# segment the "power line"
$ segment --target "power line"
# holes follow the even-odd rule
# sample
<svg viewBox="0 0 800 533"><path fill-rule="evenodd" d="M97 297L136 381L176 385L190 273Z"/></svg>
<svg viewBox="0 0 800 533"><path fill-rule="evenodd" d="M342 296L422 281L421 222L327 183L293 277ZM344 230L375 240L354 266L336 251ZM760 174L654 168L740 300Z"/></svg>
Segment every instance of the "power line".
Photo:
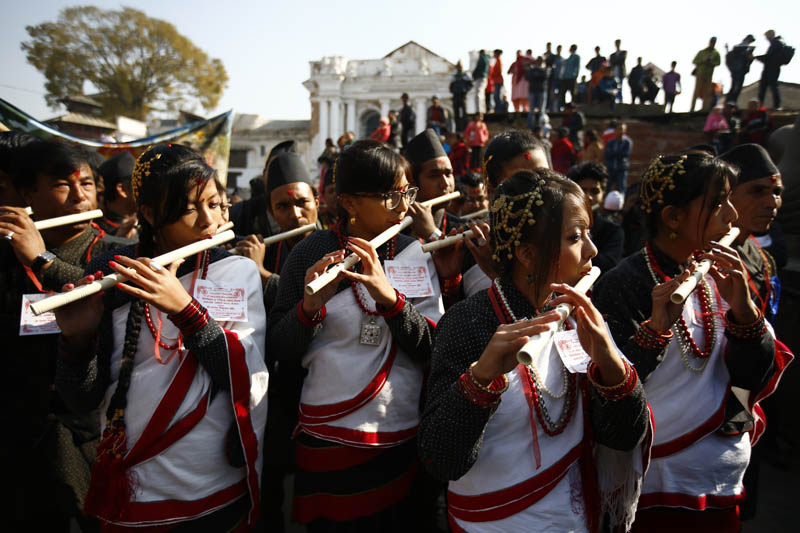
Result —
<svg viewBox="0 0 800 533"><path fill-rule="evenodd" d="M4 84L0 84L0 87L26 92L42 96L46 96L46 94L41 92L36 91L29 89L13 86Z"/></svg>

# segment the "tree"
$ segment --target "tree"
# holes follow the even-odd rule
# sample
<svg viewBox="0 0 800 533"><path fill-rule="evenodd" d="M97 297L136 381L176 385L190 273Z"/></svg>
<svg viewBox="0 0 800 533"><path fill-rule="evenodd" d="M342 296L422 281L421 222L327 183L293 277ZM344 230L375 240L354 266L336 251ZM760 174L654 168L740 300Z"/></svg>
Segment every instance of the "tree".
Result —
<svg viewBox="0 0 800 533"><path fill-rule="evenodd" d="M229 79L220 59L211 58L167 22L149 17L141 11L126 7L119 10L104 10L91 6L64 8L56 21L25 27L31 39L20 44L30 63L46 77L47 104L54 108L60 99L82 93L85 80L89 81L100 93L91 97L100 102L109 116L123 115L142 120L152 107L173 110L195 99L207 110L215 108Z"/></svg>

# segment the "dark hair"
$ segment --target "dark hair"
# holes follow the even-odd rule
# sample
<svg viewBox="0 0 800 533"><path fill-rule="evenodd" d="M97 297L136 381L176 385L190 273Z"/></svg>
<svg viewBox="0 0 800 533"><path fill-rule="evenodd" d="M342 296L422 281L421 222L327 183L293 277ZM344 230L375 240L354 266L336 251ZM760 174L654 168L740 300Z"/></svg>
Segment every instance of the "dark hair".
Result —
<svg viewBox="0 0 800 533"><path fill-rule="evenodd" d="M148 205L152 210L153 222L152 226L143 216L139 217L141 227L140 236L140 251L146 255L153 252L155 234L159 229L180 219L185 212L189 201L189 196L193 191L198 195L212 179L220 192L222 188L215 170L206 164L201 154L188 147L175 144L159 144L150 148L139 157L133 171L133 179L137 206ZM145 165L149 174L145 175L143 171Z"/></svg>
<svg viewBox="0 0 800 533"><path fill-rule="evenodd" d="M537 277L534 296L538 301L540 291L553 272L557 271L561 245L561 231L564 215L564 202L567 195L573 195L585 207L591 222L592 212L588 199L574 182L549 169L520 170L498 186L491 212L491 220L493 263L496 272L501 275L509 275L513 257L513 252L517 245L523 243L533 244L536 249L536 264L533 270ZM516 218L508 217L508 221L519 224L521 228L520 234L515 237L502 218L502 213L495 208L499 201L509 202L511 198L531 192L538 188L541 195L541 205L536 202L532 204L527 212ZM518 213L528 208L530 197L524 197L513 201L510 207L510 213ZM516 239L509 247L498 252L497 246L499 242L508 243L512 238ZM528 222L532 216L534 224Z"/></svg>
<svg viewBox="0 0 800 533"><path fill-rule="evenodd" d="M410 163L402 156L398 154L386 144L373 140L361 140L355 142L346 150L342 152L336 160L333 172L336 194L371 193L381 193L390 191L402 173L411 182L412 172ZM343 221L349 216L340 204L339 214Z"/></svg>
<svg viewBox="0 0 800 533"><path fill-rule="evenodd" d="M566 176L573 181L577 182L584 179L591 179L600 182L604 188L606 187L609 177L606 167L602 164L594 162L585 162L574 166L569 169Z"/></svg>
<svg viewBox="0 0 800 533"><path fill-rule="evenodd" d="M36 178L40 175L47 175L59 178L66 177L78 170L83 165L91 166L89 160L89 153L82 147L70 143L51 140L42 140L38 139L30 142L20 149L12 175L13 184L18 189L36 190Z"/></svg>
<svg viewBox="0 0 800 533"><path fill-rule="evenodd" d="M13 172L22 149L34 142L41 141L38 138L26 133L14 131L5 131L0 133L0 171L4 172L9 175Z"/></svg>
<svg viewBox="0 0 800 533"><path fill-rule="evenodd" d="M681 158L685 157L682 167L683 173L674 172L671 179L673 187L663 187L662 193L662 202L658 203L654 200L649 201L650 212L645 212L645 223L649 237L656 237L661 223L661 212L666 206L681 207L686 207L695 199L702 196L705 204L709 198L720 194L727 182L732 190L735 187L739 172L736 168L721 159L712 156L704 151L692 150L687 152L673 155L661 156L651 162L640 185L644 187L648 174L658 162L668 165L677 163ZM698 225L698 231L702 232L711 216L710 210L704 221ZM642 193L640 189L639 205L644 208Z"/></svg>
<svg viewBox="0 0 800 533"><path fill-rule="evenodd" d="M405 174L407 178L411 177L411 168L408 161L385 144L372 140L360 140L351 145L349 149L341 153L336 161L335 172L336 194L348 194L364 192L375 193L387 192L392 189L400 174Z"/></svg>
<svg viewBox="0 0 800 533"><path fill-rule="evenodd" d="M460 177L460 182L467 187L472 188L481 186L484 182L481 175L477 173L469 172Z"/></svg>
<svg viewBox="0 0 800 533"><path fill-rule="evenodd" d="M484 154L484 162L488 179L492 185L497 186L504 170L504 166L507 162L521 154L537 149L547 152L540 140L527 131L523 130L508 130L494 137L488 145Z"/></svg>
<svg viewBox="0 0 800 533"><path fill-rule="evenodd" d="M599 138L597 130L593 129L586 129L585 131L585 135L591 143L592 142L596 142Z"/></svg>

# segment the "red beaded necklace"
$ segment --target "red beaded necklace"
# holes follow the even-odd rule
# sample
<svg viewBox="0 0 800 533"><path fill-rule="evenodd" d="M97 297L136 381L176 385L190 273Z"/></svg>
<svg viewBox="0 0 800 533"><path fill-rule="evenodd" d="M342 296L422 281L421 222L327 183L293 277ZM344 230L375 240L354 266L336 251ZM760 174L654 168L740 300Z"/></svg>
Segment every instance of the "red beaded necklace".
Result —
<svg viewBox="0 0 800 533"><path fill-rule="evenodd" d="M714 318L710 300L706 291L701 288L697 293L701 312L702 324L704 335L704 349L700 350L693 338L682 314L679 317L676 325L680 328L682 335L692 352L696 357L705 359L710 356L714 346L713 340L715 335L713 322ZM646 259L653 272L659 279L658 284L672 279L664 273L660 267L652 251L651 245L648 241L645 248Z"/></svg>
<svg viewBox="0 0 800 533"><path fill-rule="evenodd" d="M355 281L350 280L350 285L357 303L359 307L365 314L375 316L380 315L376 310L370 310L366 305L361 298ZM383 260L387 259L392 260L395 255L397 236L388 241L387 251L384 254L378 253L379 258ZM344 250L346 247L346 238L343 233L343 221L339 221L332 229L337 236L340 245ZM359 264L354 269L360 269Z"/></svg>
<svg viewBox="0 0 800 533"><path fill-rule="evenodd" d="M167 344L161 340L161 329L162 323L160 310L157 311L157 316L158 326L156 327L153 323L150 310L150 305L145 302L144 309L145 320L152 336L156 343L155 352L155 356L159 363L167 364L179 350L182 343L182 336L180 332L175 344L171 345ZM201 279L206 279L209 265L209 254L206 252L199 252L191 283L190 292L193 294L198 271L197 265L203 260L203 266ZM165 361L161 359L159 347L171 352ZM138 256L138 245L134 256Z"/></svg>

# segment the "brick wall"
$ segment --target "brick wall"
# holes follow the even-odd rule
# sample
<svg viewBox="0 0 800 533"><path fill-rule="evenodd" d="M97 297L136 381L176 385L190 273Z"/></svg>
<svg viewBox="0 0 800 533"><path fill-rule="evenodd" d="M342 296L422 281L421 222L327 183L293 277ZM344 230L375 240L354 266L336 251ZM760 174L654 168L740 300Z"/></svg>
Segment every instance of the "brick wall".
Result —
<svg viewBox="0 0 800 533"><path fill-rule="evenodd" d="M628 136L635 142L631 158L631 169L628 182L633 183L638 181L651 160L658 155L672 153L696 144L709 142L703 132L706 117L704 113L678 113L670 115L657 115L622 118L628 126ZM491 137L505 130L516 128L525 129L525 113L504 115L489 115L486 120ZM587 127L601 132L606 129L610 116L587 116ZM797 113L783 113L772 115L773 124L775 128L794 122ZM555 113L550 116L552 127L560 127L563 114Z"/></svg>

